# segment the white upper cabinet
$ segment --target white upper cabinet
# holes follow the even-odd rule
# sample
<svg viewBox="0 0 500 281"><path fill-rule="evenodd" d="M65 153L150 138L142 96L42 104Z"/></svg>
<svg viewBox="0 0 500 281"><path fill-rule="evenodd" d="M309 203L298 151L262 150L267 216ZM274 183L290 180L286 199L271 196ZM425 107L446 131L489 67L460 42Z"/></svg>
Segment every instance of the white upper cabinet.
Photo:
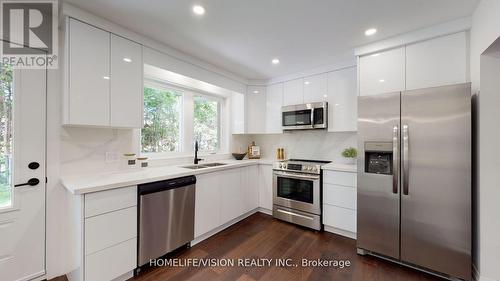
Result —
<svg viewBox="0 0 500 281"><path fill-rule="evenodd" d="M328 89L327 100L329 104L328 131L330 132L357 131L357 90L356 67L348 68L328 73Z"/></svg>
<svg viewBox="0 0 500 281"><path fill-rule="evenodd" d="M283 83L277 83L279 84L274 84L267 87L266 100L266 113L265 132L271 134L282 133L281 110L283 103Z"/></svg>
<svg viewBox="0 0 500 281"><path fill-rule="evenodd" d="M266 117L266 88L261 86L247 86L246 104L247 114L246 113L247 124L247 128L246 132L249 134L261 134L265 133Z"/></svg>
<svg viewBox="0 0 500 281"><path fill-rule="evenodd" d="M65 47L66 54L65 69L65 82L63 120L64 125L92 126L126 128L142 128L143 104L142 106L143 75L142 45L68 17Z"/></svg>
<svg viewBox="0 0 500 281"><path fill-rule="evenodd" d="M360 96L373 95L392 92L401 91L405 90L405 47L400 47L395 49L359 57L359 76Z"/></svg>
<svg viewBox="0 0 500 281"><path fill-rule="evenodd" d="M108 126L110 119L110 48L110 33L86 24L76 20L71 19L69 22L69 46L67 46L69 67L68 72L68 86L69 96L66 100L66 111L69 115L65 117L65 123L80 125Z"/></svg>
<svg viewBox="0 0 500 281"><path fill-rule="evenodd" d="M236 93L232 93L231 97L231 111L232 127L232 131L231 129L232 134L244 134L245 132L245 115L246 111L245 106L245 95L243 94Z"/></svg>
<svg viewBox="0 0 500 281"><path fill-rule="evenodd" d="M139 44L121 37L112 34L111 39L111 127L127 127L138 128L142 127L143 105L142 107L143 95L143 79L142 46Z"/></svg>
<svg viewBox="0 0 500 281"><path fill-rule="evenodd" d="M458 33L426 41L406 46L406 89L408 90L454 84L459 83L464 83L468 81L467 68L467 35L465 31Z"/></svg>
<svg viewBox="0 0 500 281"><path fill-rule="evenodd" d="M328 88L327 83L328 77L327 73L324 73L316 75L303 78L304 84L303 86L304 90L303 103L309 103L327 101L327 96Z"/></svg>
<svg viewBox="0 0 500 281"><path fill-rule="evenodd" d="M304 103L304 78L299 78L301 79L297 79L285 82L284 85L283 106L291 105L302 104Z"/></svg>

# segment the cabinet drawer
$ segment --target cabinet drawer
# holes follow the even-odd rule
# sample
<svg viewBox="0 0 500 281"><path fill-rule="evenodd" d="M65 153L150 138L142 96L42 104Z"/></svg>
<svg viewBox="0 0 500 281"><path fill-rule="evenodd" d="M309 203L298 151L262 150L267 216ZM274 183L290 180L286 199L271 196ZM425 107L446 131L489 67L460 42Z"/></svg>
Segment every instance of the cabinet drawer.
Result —
<svg viewBox="0 0 500 281"><path fill-rule="evenodd" d="M356 211L354 210L344 208L335 206L327 205L329 204L323 204L323 223L326 225L355 233L356 231Z"/></svg>
<svg viewBox="0 0 500 281"><path fill-rule="evenodd" d="M357 185L357 173L348 172L330 171L324 171L323 183L324 182L325 183L338 185L356 187Z"/></svg>
<svg viewBox="0 0 500 281"><path fill-rule="evenodd" d="M117 188L115 189L104 191L86 194L85 197L85 218L113 211L118 210L137 205L137 186L131 186L129 187Z"/></svg>
<svg viewBox="0 0 500 281"><path fill-rule="evenodd" d="M114 246L87 256L85 258L85 281L109 281L135 269L136 265L136 254L137 240L134 238Z"/></svg>
<svg viewBox="0 0 500 281"><path fill-rule="evenodd" d="M87 255L117 244L135 237L137 236L137 207L131 207L125 209L100 215L85 219L85 254Z"/></svg>
<svg viewBox="0 0 500 281"><path fill-rule="evenodd" d="M323 202L326 204L347 208L355 210L356 208L357 196L357 192L356 188L352 187L344 186L329 184L324 184L323 191Z"/></svg>

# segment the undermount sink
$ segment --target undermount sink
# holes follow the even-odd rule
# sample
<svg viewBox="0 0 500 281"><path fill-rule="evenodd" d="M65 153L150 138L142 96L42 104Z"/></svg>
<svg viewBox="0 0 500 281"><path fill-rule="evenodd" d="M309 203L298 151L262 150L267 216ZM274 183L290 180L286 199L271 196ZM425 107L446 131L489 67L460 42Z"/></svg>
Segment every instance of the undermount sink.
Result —
<svg viewBox="0 0 500 281"><path fill-rule="evenodd" d="M186 166L183 166L183 168L194 169L200 169L214 167L226 165L225 163L208 163L204 164L198 164Z"/></svg>
<svg viewBox="0 0 500 281"><path fill-rule="evenodd" d="M210 167L214 167L219 166L228 165L224 163L208 163L206 164L202 164L202 166Z"/></svg>

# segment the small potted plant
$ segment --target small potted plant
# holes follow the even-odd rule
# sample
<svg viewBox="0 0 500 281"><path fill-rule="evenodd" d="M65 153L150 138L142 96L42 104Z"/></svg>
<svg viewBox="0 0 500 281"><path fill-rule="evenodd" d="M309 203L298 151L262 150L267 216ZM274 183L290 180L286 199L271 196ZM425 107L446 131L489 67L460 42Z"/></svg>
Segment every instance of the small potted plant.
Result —
<svg viewBox="0 0 500 281"><path fill-rule="evenodd" d="M342 154L343 158L344 156L348 161L348 163L354 165L356 162L357 155L357 151L356 148L350 147L343 149Z"/></svg>

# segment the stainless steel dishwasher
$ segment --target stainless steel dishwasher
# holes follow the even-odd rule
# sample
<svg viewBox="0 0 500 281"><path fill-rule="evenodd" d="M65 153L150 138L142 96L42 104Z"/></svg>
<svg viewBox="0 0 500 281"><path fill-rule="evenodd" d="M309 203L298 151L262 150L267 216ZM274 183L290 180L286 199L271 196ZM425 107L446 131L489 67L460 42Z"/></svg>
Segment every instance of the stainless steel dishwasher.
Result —
<svg viewBox="0 0 500 281"><path fill-rule="evenodd" d="M175 179L144 184L138 186L139 206L139 213L138 228L139 232L138 259L138 268L149 263L150 259L158 258L182 246L187 244L194 239L195 188L196 180L196 176L189 176Z"/></svg>

